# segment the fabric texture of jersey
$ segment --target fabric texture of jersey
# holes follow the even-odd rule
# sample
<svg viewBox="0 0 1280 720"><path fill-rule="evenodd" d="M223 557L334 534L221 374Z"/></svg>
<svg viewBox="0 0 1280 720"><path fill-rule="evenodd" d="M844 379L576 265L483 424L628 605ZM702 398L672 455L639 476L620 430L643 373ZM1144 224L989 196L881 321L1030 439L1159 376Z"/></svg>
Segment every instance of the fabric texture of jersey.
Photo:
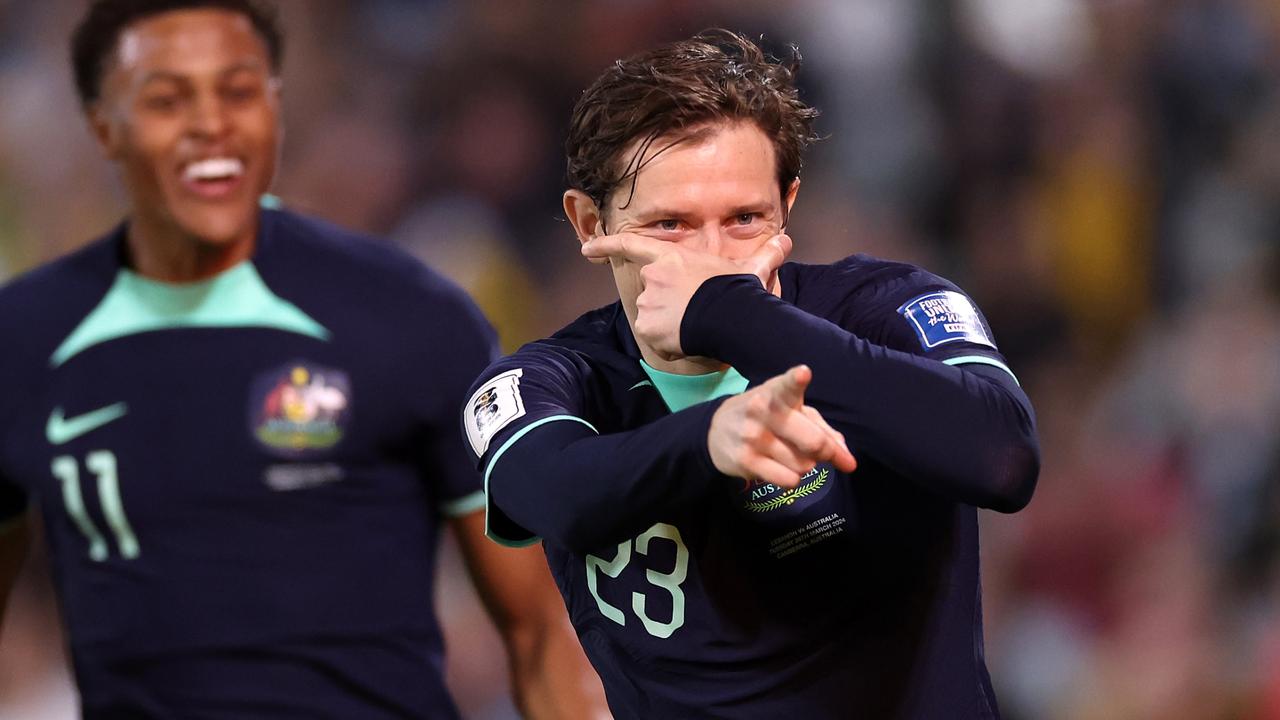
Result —
<svg viewBox="0 0 1280 720"><path fill-rule="evenodd" d="M169 285L142 278L125 267L124 227L78 252L19 278L0 291L0 378L0 509L10 517L34 501L43 518L86 718L453 718L458 715L444 687L442 638L432 609L435 550L443 518L481 508L480 479L466 457L455 416L468 384L496 353L492 331L464 292L391 246L286 212L264 210L253 258L200 284Z"/></svg>
<svg viewBox="0 0 1280 720"><path fill-rule="evenodd" d="M994 718L999 716L983 656L976 508L935 493L864 454L850 441L861 465L850 475L821 463L793 490L721 476L705 457L690 459L688 486L703 487L661 513L629 518L622 533L586 553L547 539L545 552L582 643L604 682L612 711L621 718ZM518 478L519 466L503 467L528 438L546 437L553 426L566 433L607 435L667 424L679 406L663 395L663 378L646 369L619 303L584 315L551 338L528 345L484 371L463 411L465 425L484 436L470 445L481 469ZM783 301L876 345L953 365L1007 368L978 312L954 284L912 266L856 255L832 265L785 264L779 272ZM534 534L512 519L489 493L488 532L500 542L527 543ZM670 424L672 437L655 439L658 446L689 444L688 428L700 426L705 447L706 417L697 422ZM708 398L725 393L733 377L707 378ZM705 402L674 414L694 418L715 408ZM538 512L554 513L564 499L549 493Z"/></svg>

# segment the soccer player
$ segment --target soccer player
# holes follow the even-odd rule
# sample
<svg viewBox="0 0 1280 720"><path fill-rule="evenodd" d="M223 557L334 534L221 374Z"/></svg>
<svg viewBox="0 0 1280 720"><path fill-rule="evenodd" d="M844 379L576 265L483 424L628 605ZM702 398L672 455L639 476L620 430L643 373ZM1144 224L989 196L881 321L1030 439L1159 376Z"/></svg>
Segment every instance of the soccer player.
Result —
<svg viewBox="0 0 1280 720"><path fill-rule="evenodd" d="M432 609L435 550L442 526L451 527L509 651L518 703L530 718L586 717L604 704L593 700L591 674L540 556L506 552L484 540L480 480L467 459L456 414L469 382L494 356L494 334L461 290L389 246L289 212L260 209L278 153L281 37L271 10L253 1L99 0L90 6L71 42L77 86L93 133L120 172L130 205L127 221L77 253L20 277L0 292L0 509L10 525L4 536L4 565L11 571L21 545L23 509L34 499L43 515L85 718L456 718L443 681L443 639Z"/></svg>
<svg viewBox="0 0 1280 720"><path fill-rule="evenodd" d="M467 434L487 481L489 534L497 541L519 545L540 536L572 619L618 718L995 718L998 713L982 651L977 507L1016 512L1031 497L1040 464L1032 410L972 300L953 284L918 267L856 255L829 265L783 264L792 242L783 231L799 187L801 156L815 111L800 102L793 80L799 56L786 63L767 57L749 39L714 31L617 62L577 102L567 142L569 188L563 204L588 259L611 265L621 302L589 312L550 338L529 344L484 371L463 411Z"/></svg>

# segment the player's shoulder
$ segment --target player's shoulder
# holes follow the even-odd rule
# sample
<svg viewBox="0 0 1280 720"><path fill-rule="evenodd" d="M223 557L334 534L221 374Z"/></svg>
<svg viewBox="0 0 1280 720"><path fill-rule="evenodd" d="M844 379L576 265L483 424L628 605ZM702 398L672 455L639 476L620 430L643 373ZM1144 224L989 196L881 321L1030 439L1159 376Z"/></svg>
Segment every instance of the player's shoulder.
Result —
<svg viewBox="0 0 1280 720"><path fill-rule="evenodd" d="M618 325L623 316L621 302L616 301L607 305L587 311L543 341L564 348L576 348L584 352L599 351L615 351L619 349Z"/></svg>
<svg viewBox="0 0 1280 720"><path fill-rule="evenodd" d="M586 312L550 336L524 344L514 352L494 362L481 377L480 381L508 372L529 370L536 373L552 376L566 382L592 375L599 369L617 367L638 366L636 359L627 352L626 338L620 336L619 324L625 321L620 302L611 304Z"/></svg>
<svg viewBox="0 0 1280 720"><path fill-rule="evenodd" d="M823 316L864 337L904 347L915 347L898 337L911 330L926 350L940 344L964 338L991 345L990 331L972 299L955 282L917 265L860 254L855 254L833 263L822 265L795 264L791 272L795 304L813 313ZM946 328L954 328L955 332L947 335Z"/></svg>
<svg viewBox="0 0 1280 720"><path fill-rule="evenodd" d="M638 353L632 357L618 327L626 322L620 303L615 303L585 313L552 335L523 345L514 352L495 361L473 382L463 412L464 426L476 455L483 456L491 441L510 422L522 417L525 424L567 414L583 419L592 416L589 399L599 391L609 392L622 374L639 374Z"/></svg>
<svg viewBox="0 0 1280 720"><path fill-rule="evenodd" d="M0 425L12 415L11 404L37 384L40 378L51 369L49 360L60 343L86 316L109 290L119 266L118 230L70 253L19 275L0 287L0 358L0 374L6 389L0 392Z"/></svg>
<svg viewBox="0 0 1280 720"><path fill-rule="evenodd" d="M110 287L120 266L118 229L62 257L28 270L0 286L0 336L11 349L17 337L28 347L40 345L40 337L44 335L54 336L79 322L87 312L93 308Z"/></svg>
<svg viewBox="0 0 1280 720"><path fill-rule="evenodd" d="M117 240L120 230L117 229L63 256L22 273L0 285L0 314L13 314L18 303L35 299L55 305L73 303L85 289L95 289L111 282L120 266L118 255L119 249Z"/></svg>
<svg viewBox="0 0 1280 720"><path fill-rule="evenodd" d="M470 321L476 313L473 302L458 285L391 241L345 228L318 218L282 209L264 210L262 216L267 246L262 248L255 262L270 282L292 283L319 296L341 297L343 290L356 295L364 302L384 306L387 312L413 314L427 307L433 309L432 315L444 320L458 313Z"/></svg>
<svg viewBox="0 0 1280 720"><path fill-rule="evenodd" d="M864 304L891 304L914 292L935 289L959 290L957 286L949 280L917 265L905 262L884 259L864 254L854 254L833 263L812 265L799 263L788 263L793 269L797 294L817 298L823 296L845 300L854 299Z"/></svg>
<svg viewBox="0 0 1280 720"><path fill-rule="evenodd" d="M363 278L374 278L395 288L442 292L453 292L457 286L442 275L433 270L412 254L390 241L343 227L322 219L286 210L263 210L263 222L271 236L273 253L288 257L297 268L327 266L344 273L354 273Z"/></svg>
<svg viewBox="0 0 1280 720"><path fill-rule="evenodd" d="M931 292L944 291L963 293L956 284L941 276L911 263L883 259L863 254L855 254L829 264L787 263L784 285L789 285L793 303L807 310L830 319L842 318L846 320L874 321L894 314L913 299Z"/></svg>
<svg viewBox="0 0 1280 720"><path fill-rule="evenodd" d="M620 370L626 374L638 367L640 354L620 302L616 302L588 311L550 336L527 346L529 352L571 360L580 367L601 370L608 370L611 375Z"/></svg>

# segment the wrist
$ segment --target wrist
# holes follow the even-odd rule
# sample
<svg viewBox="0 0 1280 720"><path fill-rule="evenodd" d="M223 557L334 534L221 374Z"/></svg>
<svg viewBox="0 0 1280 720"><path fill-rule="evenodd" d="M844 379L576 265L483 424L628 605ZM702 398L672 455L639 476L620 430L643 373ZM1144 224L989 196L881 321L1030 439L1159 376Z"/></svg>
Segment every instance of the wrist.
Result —
<svg viewBox="0 0 1280 720"><path fill-rule="evenodd" d="M703 441L695 459L701 472L714 482L721 480L727 480L732 477L720 469L720 464L716 462L715 455L712 448L713 442L712 438L713 426L724 405L732 396L725 396L705 403L704 416L705 420L704 431L698 435Z"/></svg>
<svg viewBox="0 0 1280 720"><path fill-rule="evenodd" d="M752 325L742 319L753 298L773 297L772 293L761 285L759 278L750 274L715 276L704 281L691 297L681 321L680 332L680 346L687 356L712 357L733 364L732 359L725 354L727 340L742 328Z"/></svg>

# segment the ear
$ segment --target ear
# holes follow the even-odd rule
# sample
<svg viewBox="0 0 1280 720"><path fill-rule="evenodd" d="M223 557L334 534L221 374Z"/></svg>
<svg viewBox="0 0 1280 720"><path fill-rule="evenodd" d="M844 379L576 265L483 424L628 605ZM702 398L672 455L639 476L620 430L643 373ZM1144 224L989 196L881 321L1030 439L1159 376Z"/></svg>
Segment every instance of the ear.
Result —
<svg viewBox="0 0 1280 720"><path fill-rule="evenodd" d="M277 75L271 74L267 81L267 92L271 101L278 107L283 103L284 87L283 79Z"/></svg>
<svg viewBox="0 0 1280 720"><path fill-rule="evenodd" d="M585 243L598 235L601 229L601 220L600 211L595 202L584 192L574 189L565 191L563 198L563 203L565 214L574 229L580 243Z"/></svg>
<svg viewBox="0 0 1280 720"><path fill-rule="evenodd" d="M281 78L273 75L268 79L268 91L274 103L275 117L275 170L272 174L271 182L273 183L282 165L283 150L285 145L286 129L281 110L283 101L284 84Z"/></svg>
<svg viewBox="0 0 1280 720"><path fill-rule="evenodd" d="M105 158L113 161L118 158L120 142L120 128L113 124L101 99L86 108L86 118L92 134Z"/></svg>
<svg viewBox="0 0 1280 720"><path fill-rule="evenodd" d="M789 186L784 196L783 200L786 211L785 216L789 217L795 202L801 182L799 177L795 177Z"/></svg>

